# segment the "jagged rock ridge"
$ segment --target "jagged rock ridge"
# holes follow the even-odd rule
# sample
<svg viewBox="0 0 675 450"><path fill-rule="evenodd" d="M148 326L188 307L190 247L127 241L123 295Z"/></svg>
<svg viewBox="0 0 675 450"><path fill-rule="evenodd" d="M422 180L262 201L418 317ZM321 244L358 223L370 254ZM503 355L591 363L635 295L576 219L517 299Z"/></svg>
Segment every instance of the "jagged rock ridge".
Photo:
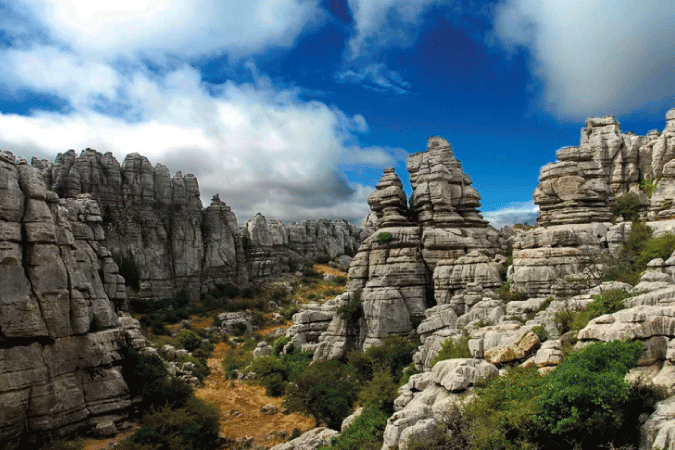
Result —
<svg viewBox="0 0 675 450"><path fill-rule="evenodd" d="M47 186L65 199L87 192L99 203L102 212L106 246L117 256L133 260L139 272L139 291L133 295L146 299L168 298L185 288L193 298L198 298L202 288L230 282L241 285L294 268L303 261L325 255L333 258L345 254L354 255L359 243L359 230L344 221L305 221L290 224L269 220L258 214L243 227L238 226L236 216L216 194L211 205L203 210L197 179L191 174L183 176L179 171L172 178L167 167L159 164L153 167L147 158L136 153L128 154L121 166L110 152L103 154L87 148L78 157L73 150L58 155L53 164L43 160L33 160L33 165L41 169Z"/></svg>

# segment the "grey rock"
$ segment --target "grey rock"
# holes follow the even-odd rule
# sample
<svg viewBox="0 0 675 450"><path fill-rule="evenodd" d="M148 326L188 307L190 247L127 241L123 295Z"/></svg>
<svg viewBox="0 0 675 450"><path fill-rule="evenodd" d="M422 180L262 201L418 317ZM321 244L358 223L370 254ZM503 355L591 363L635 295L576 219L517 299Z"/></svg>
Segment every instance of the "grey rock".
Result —
<svg viewBox="0 0 675 450"><path fill-rule="evenodd" d="M304 433L299 437L288 442L274 446L269 450L315 450L323 446L330 446L333 441L339 434L337 431L323 427L315 428Z"/></svg>

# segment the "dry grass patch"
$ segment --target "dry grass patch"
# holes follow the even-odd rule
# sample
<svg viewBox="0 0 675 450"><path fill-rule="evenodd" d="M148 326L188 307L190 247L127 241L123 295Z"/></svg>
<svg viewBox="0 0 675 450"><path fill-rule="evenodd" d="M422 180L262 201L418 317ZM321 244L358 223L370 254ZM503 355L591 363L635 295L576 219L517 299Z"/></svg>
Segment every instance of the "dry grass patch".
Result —
<svg viewBox="0 0 675 450"><path fill-rule="evenodd" d="M204 386L195 390L195 395L200 399L211 402L217 405L221 414L220 429L220 434L232 438L241 437L249 435L254 437L254 443L270 446L284 441L282 434L289 436L295 427L303 431L314 428L314 419L297 414L291 414L285 415L280 412L271 415L261 412L262 407L269 404L273 404L281 411L281 398L266 397L264 387L252 383L236 380L226 380L220 360L216 358L212 358L207 361L212 372L206 380ZM224 352L225 348L218 344L214 354ZM266 440L269 433L276 433L275 438Z"/></svg>

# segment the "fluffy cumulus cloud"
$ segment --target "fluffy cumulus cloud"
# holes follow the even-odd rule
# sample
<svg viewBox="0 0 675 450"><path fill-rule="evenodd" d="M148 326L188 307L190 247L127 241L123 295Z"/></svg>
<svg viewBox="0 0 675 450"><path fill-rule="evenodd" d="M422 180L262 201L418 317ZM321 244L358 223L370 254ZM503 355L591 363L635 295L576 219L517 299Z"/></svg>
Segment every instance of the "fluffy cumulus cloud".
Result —
<svg viewBox="0 0 675 450"><path fill-rule="evenodd" d="M522 224L535 225L539 213L539 209L532 200L528 202L520 203L514 203L507 205L503 208L492 211L487 211L481 212L485 219L489 221L492 226L498 229L515 224Z"/></svg>
<svg viewBox="0 0 675 450"><path fill-rule="evenodd" d="M649 2L629 0L605 1L563 0L505 0L495 10L493 37L510 52L526 49L537 88L541 89L541 100L545 108L560 117L576 119L612 111L615 115L637 110L657 111L672 103L675 98L672 75L675 70L675 26L675 11L671 2Z"/></svg>
<svg viewBox="0 0 675 450"><path fill-rule="evenodd" d="M300 89L278 87L249 62L252 83L226 81L215 85L204 82L200 70L189 63L192 56L221 51L241 56L281 45L288 45L314 20L321 17L316 0L270 0L218 2L163 2L137 1L97 2L30 0L21 5L12 4L13 19L0 27L11 44L0 49L0 84L7 95L45 94L67 104L58 110L36 109L27 114L0 113L0 147L26 157L35 156L52 160L57 152L92 147L102 152L111 151L121 161L127 153L139 152L155 163L198 176L203 199L208 204L212 195L218 192L243 222L257 212L282 220L328 217L360 221L367 212L366 197L373 188L348 182L340 170L350 165L390 166L405 153L398 149L358 146L358 136L369 128L361 115L348 115L324 102L303 100ZM32 36L24 30L41 30Z"/></svg>
<svg viewBox="0 0 675 450"><path fill-rule="evenodd" d="M83 53L91 53L107 56L122 53L131 54L140 53L152 57L163 54L191 57L220 52L236 55L256 52L273 46L286 47L292 45L296 38L311 25L320 23L325 17L318 0L196 0L192 1L170 0L157 1L153 0L24 0L10 3L14 10L33 17L49 30L49 36Z"/></svg>

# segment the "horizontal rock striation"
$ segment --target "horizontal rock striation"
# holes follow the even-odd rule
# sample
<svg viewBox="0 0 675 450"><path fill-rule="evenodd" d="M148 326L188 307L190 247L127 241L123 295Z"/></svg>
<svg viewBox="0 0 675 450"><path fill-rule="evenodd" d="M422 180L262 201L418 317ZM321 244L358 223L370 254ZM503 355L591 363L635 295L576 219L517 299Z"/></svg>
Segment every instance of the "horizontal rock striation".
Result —
<svg viewBox="0 0 675 450"><path fill-rule="evenodd" d="M365 221L369 235L363 241L349 268L349 281L345 289L354 297L357 292L362 310L361 320L350 326L342 317L335 317L321 337L314 359L340 358L350 349L365 349L381 343L386 336L410 334L425 317L425 310L439 303L445 303L471 283L477 283L489 290L502 285L501 266L494 259L501 247L499 234L478 214L479 195L471 185L471 180L463 171L448 142L439 137L429 138L427 151L409 156L407 165L413 190L409 206L400 180L393 169L386 169L374 192L367 199L372 212Z"/></svg>
<svg viewBox="0 0 675 450"><path fill-rule="evenodd" d="M8 449L19 446L22 438L51 432L65 433L78 426L95 423L98 416L123 416L131 404L128 389L120 369L120 345L127 344L143 350L146 341L140 336L138 323L123 313L126 301L124 282L108 250L102 245L104 238L102 219L97 203L88 194L65 200L48 190L38 170L7 152L0 152L0 439Z"/></svg>
<svg viewBox="0 0 675 450"><path fill-rule="evenodd" d="M102 154L87 148L79 156L72 150L58 155L54 163L33 159L33 165L41 170L46 186L64 198L73 198L84 193L90 194L101 208L106 245L118 260L132 261L138 273L138 290L132 295L145 299L158 299L170 297L185 289L193 299L198 297L202 288L227 283L242 285L282 272L289 272L300 263L321 256L334 257L354 254L360 242L359 230L344 221L311 220L290 224L269 220L258 214L243 227L239 226L232 210L216 195L209 206L203 210L197 178L190 174L184 176L178 171L172 178L167 167L160 164L153 166L147 158L136 153L128 154L121 166L111 153Z"/></svg>
<svg viewBox="0 0 675 450"><path fill-rule="evenodd" d="M533 194L534 200L540 209L537 228L529 231L518 231L513 240L513 265L509 277L512 288L530 295L564 295L575 294L600 280L591 273L596 270L600 255L607 250L614 251L623 243L630 231L630 223L616 223L622 217L613 217L613 210L618 201L630 193L635 197L641 218L660 219L674 216L673 203L675 191L675 108L666 114L667 123L663 132L651 131L645 136L637 136L632 133L622 133L620 125L613 116L588 119L582 131L579 146L561 148L557 153L558 161L542 167L539 178L540 182Z"/></svg>

